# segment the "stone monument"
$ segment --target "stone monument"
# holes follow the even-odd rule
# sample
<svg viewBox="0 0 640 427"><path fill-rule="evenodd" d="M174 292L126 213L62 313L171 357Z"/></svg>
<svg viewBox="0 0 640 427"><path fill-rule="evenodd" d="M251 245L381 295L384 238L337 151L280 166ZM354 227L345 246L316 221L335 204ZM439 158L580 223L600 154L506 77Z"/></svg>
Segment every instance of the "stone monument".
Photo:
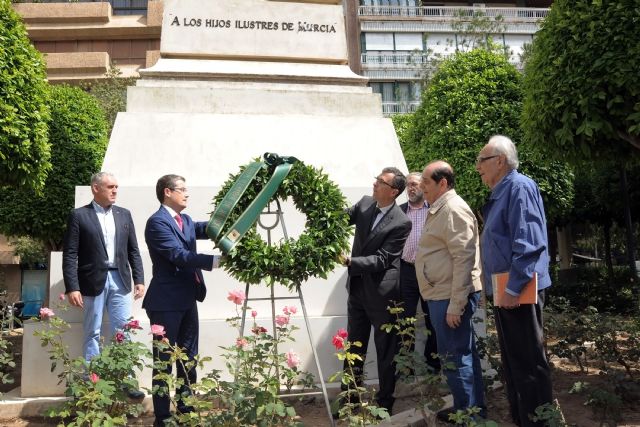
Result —
<svg viewBox="0 0 640 427"><path fill-rule="evenodd" d="M348 67L343 7L340 0L275 1L271 0L231 0L204 2L197 0L165 0L159 61L152 67L141 71L141 79L128 90L127 111L118 114L102 168L115 174L121 184L117 203L132 211L143 259L147 286L151 277L151 266L143 234L147 218L158 208L154 184L163 174L174 173L185 176L190 196L187 213L197 220L207 220L212 209L211 200L229 175L267 151L294 157L325 171L352 203L371 191L374 178L385 165L407 169L391 120L382 116L380 95L372 93L364 78L353 73ZM346 269L338 267L325 279L310 279L302 288L323 373L327 376L341 369L330 340L339 327L346 327ZM210 368L223 368L219 346L233 343L238 333L224 322L236 312L226 297L230 290L245 288L221 270L205 272L208 289L207 299L200 306L200 353L214 357ZM60 395L63 390L50 370L49 359L32 334L38 323L25 324L22 396ZM73 326L67 338L73 354L80 355L82 313L74 309L62 314ZM304 218L290 202L283 203L288 235L295 238L304 228ZM301 369L316 372L305 332L298 331L293 347L302 357ZM55 296L63 292L60 252L52 255L49 295ZM140 301L134 302L134 315L146 328L139 336L150 344L149 323ZM89 186L76 188L76 207L92 200ZM252 286L251 297L268 296L267 286ZM271 314L265 302L249 304L260 313ZM200 241L198 251L213 251L213 242ZM139 379L143 386L150 386L151 372L144 372ZM301 318L292 317L299 327L305 327ZM376 378L375 369L369 369L369 378ZM289 291L279 287L276 292L284 295ZM369 353L369 360L375 360L374 352Z"/></svg>

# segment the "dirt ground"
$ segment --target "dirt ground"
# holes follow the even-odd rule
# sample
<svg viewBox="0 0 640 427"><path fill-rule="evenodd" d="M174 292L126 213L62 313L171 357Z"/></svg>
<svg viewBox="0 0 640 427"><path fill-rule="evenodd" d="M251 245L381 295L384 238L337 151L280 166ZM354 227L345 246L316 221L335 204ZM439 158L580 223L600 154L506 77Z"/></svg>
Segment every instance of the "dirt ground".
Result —
<svg viewBox="0 0 640 427"><path fill-rule="evenodd" d="M601 380L596 370L591 369L588 374L581 373L573 366L565 362L555 360L553 373L554 393L559 402L566 420L571 425L581 427L601 426L589 407L584 406L584 396L569 393L568 391L576 381L587 381L596 386ZM331 425L322 399L318 398L307 402L296 404L296 410L305 426L312 427L327 427ZM500 427L514 427L515 425L511 423L506 398L503 389L499 388L490 392L487 397L489 418L497 422ZM38 419L22 419L0 420L0 427L36 427L55 426L53 422L40 418ZM622 421L616 426L621 427L640 427L640 401L636 408L628 407L621 413ZM419 403L416 397L409 396L398 399L394 407L394 413L417 407ZM132 420L128 425L141 427L153 425L153 416L148 415ZM344 424L338 423L339 427Z"/></svg>

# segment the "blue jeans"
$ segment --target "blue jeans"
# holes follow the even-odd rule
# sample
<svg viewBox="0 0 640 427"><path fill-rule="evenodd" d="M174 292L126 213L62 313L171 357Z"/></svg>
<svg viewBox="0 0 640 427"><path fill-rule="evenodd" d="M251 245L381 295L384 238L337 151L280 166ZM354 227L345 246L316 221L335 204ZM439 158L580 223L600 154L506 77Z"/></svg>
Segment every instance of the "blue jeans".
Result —
<svg viewBox="0 0 640 427"><path fill-rule="evenodd" d="M106 281L105 288L101 294L95 297L83 296L84 309L83 314L83 347L85 360L89 361L100 352L100 338L103 315L104 310L106 309L110 320L110 330L112 337L118 329L122 329L131 316L131 310L132 300L131 291L126 290L122 280L117 270L109 270Z"/></svg>
<svg viewBox="0 0 640 427"><path fill-rule="evenodd" d="M436 331L437 344L442 363L443 370L452 393L454 402L454 410L463 410L470 407L477 407L481 409L480 416L486 417L486 405L484 399L484 389L480 359L476 347L472 321L472 317L477 308L480 297L480 292L476 292L469 295L468 302L463 313L460 326L454 329L449 327L446 322L446 316L449 300L428 300L432 323ZM447 364L454 365L452 369L447 368Z"/></svg>

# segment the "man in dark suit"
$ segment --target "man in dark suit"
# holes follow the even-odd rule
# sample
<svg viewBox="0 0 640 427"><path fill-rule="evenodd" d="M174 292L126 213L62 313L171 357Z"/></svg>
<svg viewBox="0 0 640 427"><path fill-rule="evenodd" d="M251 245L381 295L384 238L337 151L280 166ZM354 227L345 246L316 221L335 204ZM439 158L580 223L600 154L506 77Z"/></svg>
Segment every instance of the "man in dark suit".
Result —
<svg viewBox="0 0 640 427"><path fill-rule="evenodd" d="M197 254L196 249L196 239L208 239L206 232L207 222L194 222L188 215L180 213L187 207L188 193L183 177L176 175L166 175L157 180L156 195L162 206L148 219L145 230L145 237L153 266L153 274L149 288L143 304L152 325L162 325L169 343L183 348L187 353L189 360L193 360L198 352L199 322L196 301L202 302L207 294L201 269L210 270L218 266L219 258L213 255ZM167 389L163 396L154 393L153 398L156 425L164 425L164 421L170 418L170 402ZM195 383L197 379L195 367L186 372L181 363L177 365L177 375L184 380L184 384L176 392L176 396L182 396L191 393L186 385ZM169 356L154 349L154 360L169 361ZM193 409L183 404L179 397L177 410L181 413L191 412ZM166 387L166 382L153 379L153 386ZM164 371L170 374L172 367L168 366ZM158 372L155 368L153 372L154 377ZM163 339L156 335L153 339Z"/></svg>
<svg viewBox="0 0 640 427"><path fill-rule="evenodd" d="M112 336L117 329L122 329L131 316L131 308L132 274L134 286L133 292L135 300L141 298L145 292L143 269L132 218L128 210L114 205L118 189L117 179L110 173L100 172L91 177L91 188L94 198L88 205L75 209L70 213L64 240L63 263L63 276L68 300L71 305L83 309L83 344L84 356L87 361L99 353L100 335L103 313L106 308L109 316ZM131 390L132 397L142 397L143 393Z"/></svg>
<svg viewBox="0 0 640 427"><path fill-rule="evenodd" d="M380 327L386 323L393 323L396 318L387 311L387 306L392 306L392 301L400 302L402 298L399 286L400 257L404 244L411 229L411 222L396 204L395 200L404 190L406 182L404 174L395 167L386 167L375 179L373 186L373 197L365 196L348 210L350 222L356 226L355 234L351 257L344 259L349 273L347 284L348 294L348 337L350 342L361 341L362 347L352 347L350 351L359 353L363 360L357 363L354 369L357 381L361 382L371 328L373 325L378 367L378 373L380 388L376 397L378 406L386 408L391 415L393 405L396 373L393 360L398 348L398 338L396 334L383 332Z"/></svg>
<svg viewBox="0 0 640 427"><path fill-rule="evenodd" d="M424 198L424 194L420 187L422 172L412 172L406 176L407 182L407 202L400 205L401 210L405 213L412 223L411 232L405 243L401 257L400 280L400 286L403 299L404 317L415 317L417 312L417 304L420 303L424 317L427 334L424 352L425 361L428 367L436 374L440 371L441 365L438 357L437 344L434 327L431 322L427 301L421 297L416 274L415 262L418 244L428 213L429 206Z"/></svg>

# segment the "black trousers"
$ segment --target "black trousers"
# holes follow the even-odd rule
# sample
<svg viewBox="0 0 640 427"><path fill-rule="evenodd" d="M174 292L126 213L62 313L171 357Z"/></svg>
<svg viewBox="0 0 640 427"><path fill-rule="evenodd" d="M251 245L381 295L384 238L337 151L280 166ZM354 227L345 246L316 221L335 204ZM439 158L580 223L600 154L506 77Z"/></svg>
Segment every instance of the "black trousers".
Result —
<svg viewBox="0 0 640 427"><path fill-rule="evenodd" d="M400 276L400 284L404 310L403 315L407 317L415 317L417 312L417 304L420 303L424 316L425 326L428 334L424 351L424 355L427 365L431 367L435 372L439 372L441 367L440 360L437 356L438 352L435 330L431 323L428 305L426 301L421 297L414 264L401 261Z"/></svg>
<svg viewBox="0 0 640 427"><path fill-rule="evenodd" d="M386 408L391 413L394 400L393 394L395 390L396 377L394 360L398 347L398 334L385 332L380 329L384 323L393 323L395 319L386 309L392 304L379 298L373 298L365 292L364 285L360 277L351 277L348 301L348 339L351 343L358 341L362 343L362 347L351 346L350 352L358 354L362 357L362 361L356 361L354 368L357 383L361 384L363 377L365 359L372 325L374 329L374 338L378 367L379 389L376 398L378 406ZM344 369L348 371L348 365L345 360Z"/></svg>
<svg viewBox="0 0 640 427"><path fill-rule="evenodd" d="M534 422L529 418L538 406L552 402L552 385L550 375L550 370L543 346L543 317L542 312L545 299L545 290L538 291L538 303L534 305L525 305L512 309L494 308L496 328L497 329L508 400L513 421L519 426L527 427L532 426L544 426L544 422Z"/></svg>
<svg viewBox="0 0 640 427"><path fill-rule="evenodd" d="M186 311L146 311L151 323L165 326L165 336L172 345L177 345L185 350L190 360L194 360L198 352L199 324L197 306L194 300L193 307ZM178 411L182 413L190 412L191 408L184 405L179 397L184 393L190 394L189 384L194 384L197 380L197 375L195 367L187 371L181 363L177 363L177 377L183 379L184 385L178 388L176 392ZM157 424L171 417L169 395L165 393L162 397L154 393L153 398L154 412ZM160 354L154 346L153 353L154 360L168 361L170 356L162 352ZM153 387L158 386L163 387L167 386L166 382L153 379L152 383ZM163 371L170 374L173 368L169 366ZM155 368L153 372L154 377L158 372ZM155 341L163 337L154 336Z"/></svg>

